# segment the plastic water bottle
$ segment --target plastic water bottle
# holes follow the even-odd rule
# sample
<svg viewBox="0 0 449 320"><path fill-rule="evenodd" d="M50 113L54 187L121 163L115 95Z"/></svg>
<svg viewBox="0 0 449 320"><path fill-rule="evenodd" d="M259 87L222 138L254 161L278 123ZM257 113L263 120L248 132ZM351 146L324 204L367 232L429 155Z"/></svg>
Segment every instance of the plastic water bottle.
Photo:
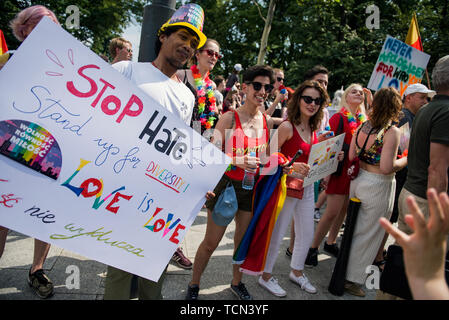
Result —
<svg viewBox="0 0 449 320"><path fill-rule="evenodd" d="M254 182L256 173L248 170L245 170L244 179L243 177L242 184L242 188L246 190L252 190L254 186ZM256 154L254 151L250 153L251 158L256 156Z"/></svg>

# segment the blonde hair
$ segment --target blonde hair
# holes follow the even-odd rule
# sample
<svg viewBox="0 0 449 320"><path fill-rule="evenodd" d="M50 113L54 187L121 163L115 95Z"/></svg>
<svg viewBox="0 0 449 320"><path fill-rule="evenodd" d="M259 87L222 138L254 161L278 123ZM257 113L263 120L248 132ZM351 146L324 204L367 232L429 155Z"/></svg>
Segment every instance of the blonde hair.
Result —
<svg viewBox="0 0 449 320"><path fill-rule="evenodd" d="M116 55L116 49L122 49L124 48L126 43L132 45L131 42L121 37L117 37L112 39L109 44L109 52L112 59L115 59Z"/></svg>
<svg viewBox="0 0 449 320"><path fill-rule="evenodd" d="M363 86L357 83L351 83L353 84L349 85L343 93L342 98L341 96L340 103L338 108L338 112L340 112L340 111L343 107L349 111L350 111L349 105L348 104L346 100L347 96L352 89L357 86L363 88ZM358 107L359 111L363 114L366 115L366 109L363 101Z"/></svg>
<svg viewBox="0 0 449 320"><path fill-rule="evenodd" d="M44 6L40 5L34 5L23 10L18 13L14 19L10 22L10 26L12 29L14 35L18 40L22 42L27 36L26 32L27 32L30 26L35 27L45 15L46 16L50 17L56 24L60 24L54 13L50 10Z"/></svg>

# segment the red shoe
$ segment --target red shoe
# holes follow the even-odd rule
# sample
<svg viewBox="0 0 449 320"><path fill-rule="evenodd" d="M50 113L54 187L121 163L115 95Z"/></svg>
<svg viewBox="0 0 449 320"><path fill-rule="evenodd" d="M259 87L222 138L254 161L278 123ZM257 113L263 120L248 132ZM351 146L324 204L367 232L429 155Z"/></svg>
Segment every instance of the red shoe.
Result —
<svg viewBox="0 0 449 320"><path fill-rule="evenodd" d="M192 263L183 253L181 248L178 247L176 251L174 253L171 259L172 262L174 262L180 267L187 270L192 269L193 264Z"/></svg>

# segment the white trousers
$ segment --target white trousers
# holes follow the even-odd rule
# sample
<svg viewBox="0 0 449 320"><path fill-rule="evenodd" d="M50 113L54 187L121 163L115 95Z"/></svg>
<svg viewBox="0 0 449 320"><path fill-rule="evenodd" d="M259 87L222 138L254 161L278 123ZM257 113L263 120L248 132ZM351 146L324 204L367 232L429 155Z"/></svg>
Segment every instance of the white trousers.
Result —
<svg viewBox="0 0 449 320"><path fill-rule="evenodd" d="M279 215L274 228L270 242L265 265L264 272L272 274L272 270L277 258L280 245L293 216L294 219L295 240L291 263L291 268L297 270L303 270L306 257L310 246L313 240L314 232L314 222L313 218L314 210L314 191L313 184L304 188L304 194L302 199L293 198L287 196L282 210Z"/></svg>
<svg viewBox="0 0 449 320"><path fill-rule="evenodd" d="M393 210L394 199L396 182L393 174L389 175L375 174L361 169L357 178L351 182L350 189L350 197L356 197L361 200L361 206L357 218L353 236L351 246L346 275L347 280L361 284L364 284L367 275L366 268L372 264L376 256L385 233L379 222L380 217L390 218Z"/></svg>

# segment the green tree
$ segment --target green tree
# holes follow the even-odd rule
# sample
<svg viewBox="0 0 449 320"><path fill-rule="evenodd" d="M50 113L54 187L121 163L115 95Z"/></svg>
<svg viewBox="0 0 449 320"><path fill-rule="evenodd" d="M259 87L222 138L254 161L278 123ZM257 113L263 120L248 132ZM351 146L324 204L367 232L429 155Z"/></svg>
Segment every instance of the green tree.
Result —
<svg viewBox="0 0 449 320"><path fill-rule="evenodd" d="M133 18L141 23L143 15L143 8L147 1L143 0L102 0L98 1L80 0L49 0L43 1L9 0L2 0L0 3L0 27L3 31L9 48L14 49L20 44L15 38L9 26L9 22L14 18L16 14L25 8L33 5L40 4L45 6L54 12L63 27L78 39L88 46L97 53L106 53L109 42L112 38L120 35ZM65 23L71 13L66 13L67 6L74 5L79 8L80 16L80 23L79 28L67 29Z"/></svg>
<svg viewBox="0 0 449 320"><path fill-rule="evenodd" d="M373 2L379 9L380 19L379 29L367 29L366 21L370 14L365 9L374 1L348 0L342 1L332 0L285 0L277 2L271 30L269 37L265 62L271 66L283 68L286 74L286 84L294 88L302 81L304 72L316 64L324 64L331 72L329 91L331 93L343 86L356 82L367 85L371 74L386 36L390 35L400 40L405 40L413 12L417 13L424 49L431 57L428 67L429 74L437 59L449 52L449 25L448 0L408 0L396 1L382 0ZM205 20L204 31L207 36L219 41L224 57L223 61L215 67L213 74L230 74L233 64L240 63L245 67L256 64L260 41L264 26L263 18L267 15L269 0L234 0L224 1L200 0L196 2L202 6L205 11Z"/></svg>

